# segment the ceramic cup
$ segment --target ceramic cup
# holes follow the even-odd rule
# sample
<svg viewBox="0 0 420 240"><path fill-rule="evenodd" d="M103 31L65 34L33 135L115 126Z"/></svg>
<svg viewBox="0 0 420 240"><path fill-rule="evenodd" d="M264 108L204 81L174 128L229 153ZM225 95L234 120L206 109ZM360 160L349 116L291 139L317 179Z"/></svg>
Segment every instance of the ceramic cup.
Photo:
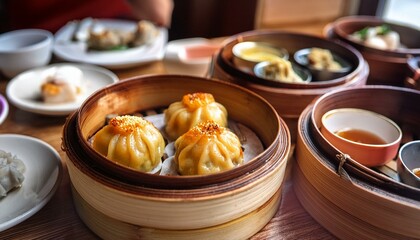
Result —
<svg viewBox="0 0 420 240"><path fill-rule="evenodd" d="M0 35L0 69L7 78L12 78L18 74L29 69L46 65L49 63L52 55L53 39L53 35L49 31L38 29L25 29L8 32Z"/></svg>
<svg viewBox="0 0 420 240"><path fill-rule="evenodd" d="M236 44L232 49L233 57L233 61L236 67L246 72L252 73L255 65L261 62L274 60L277 58L282 58L288 60L289 55L286 49L271 45L271 44L260 42L252 42L248 41L246 42L240 42Z"/></svg>
<svg viewBox="0 0 420 240"><path fill-rule="evenodd" d="M322 116L322 123L321 132L328 141L340 151L347 154L356 161L368 167L379 166L387 163L396 157L402 136L402 132L398 125L388 118L380 114L362 109L352 108L340 108L329 111Z"/></svg>
<svg viewBox="0 0 420 240"><path fill-rule="evenodd" d="M405 144L400 148L398 156L397 165L397 170L401 181L407 184L415 187L420 188L420 179L419 175L416 175L415 172L420 171L420 140L415 140L417 141L412 141Z"/></svg>

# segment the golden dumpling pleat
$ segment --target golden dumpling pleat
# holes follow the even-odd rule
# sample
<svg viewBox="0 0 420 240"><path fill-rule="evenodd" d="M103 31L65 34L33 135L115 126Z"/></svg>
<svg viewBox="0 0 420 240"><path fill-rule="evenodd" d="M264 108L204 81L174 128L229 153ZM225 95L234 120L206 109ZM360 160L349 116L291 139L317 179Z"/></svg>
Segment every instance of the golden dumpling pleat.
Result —
<svg viewBox="0 0 420 240"><path fill-rule="evenodd" d="M224 127L227 127L227 110L222 104L215 102L213 95L208 93L195 93L184 95L182 101L173 103L165 111L165 124L166 122L165 130L168 136L171 140L175 140L180 136L199 123L207 120L211 120Z"/></svg>
<svg viewBox="0 0 420 240"><path fill-rule="evenodd" d="M137 170L145 172L149 172L161 163L161 159L164 153L165 143L161 134L157 128L150 122L140 117L134 116L118 116L110 120L109 123L96 133L93 139L93 148L100 153L104 155L108 158L119 163Z"/></svg>
<svg viewBox="0 0 420 240"><path fill-rule="evenodd" d="M176 151L174 160L177 165L178 172L182 175L205 175L225 171L233 168L243 163L243 153L240 141L234 133L212 121L207 121L199 124L180 137L175 142L175 147Z"/></svg>

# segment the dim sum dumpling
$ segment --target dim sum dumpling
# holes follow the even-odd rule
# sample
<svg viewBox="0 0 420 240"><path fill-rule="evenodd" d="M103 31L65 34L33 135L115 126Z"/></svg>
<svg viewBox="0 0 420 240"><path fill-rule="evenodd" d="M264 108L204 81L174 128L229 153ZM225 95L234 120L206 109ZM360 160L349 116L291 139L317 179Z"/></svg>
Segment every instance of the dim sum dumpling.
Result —
<svg viewBox="0 0 420 240"><path fill-rule="evenodd" d="M22 160L18 159L17 156L12 155L11 153L0 150L0 199L6 196L8 192L16 188L20 187L25 178L23 174L26 168Z"/></svg>
<svg viewBox="0 0 420 240"><path fill-rule="evenodd" d="M316 48L312 48L309 54L308 55L308 61L310 65L316 69L320 70L324 69L332 71L337 71L341 69L342 68L340 64L336 61L334 59L332 54L329 49Z"/></svg>
<svg viewBox="0 0 420 240"><path fill-rule="evenodd" d="M45 81L41 85L41 93L44 103L60 103L73 102L77 100L78 96L82 95L83 91L83 72L79 68L72 66L62 66L58 67L53 67L48 69L43 73Z"/></svg>
<svg viewBox="0 0 420 240"><path fill-rule="evenodd" d="M105 126L95 134L92 143L94 149L108 158L119 163L137 170L145 172L149 172L159 166L164 153L165 143L163 137L157 128L150 122L140 117L127 115L125 116L118 116L110 120L108 125Z"/></svg>
<svg viewBox="0 0 420 240"><path fill-rule="evenodd" d="M232 132L226 128L220 126L216 123L212 121L207 121L199 124L180 137L175 142L175 147L176 151L174 159L179 174L184 175L205 175L225 171L233 168L243 163L243 152L239 138Z"/></svg>
<svg viewBox="0 0 420 240"><path fill-rule="evenodd" d="M350 38L355 41L360 42L366 45L366 46L383 50L395 50L403 47L400 41L400 35L396 32L391 30L390 26L386 24L372 27L366 27L349 35Z"/></svg>
<svg viewBox="0 0 420 240"><path fill-rule="evenodd" d="M159 32L157 28L152 22L146 20L142 20L137 23L137 27L136 31L134 35L134 38L131 44L135 47L137 47L146 44L151 44L156 38L159 33Z"/></svg>
<svg viewBox="0 0 420 240"><path fill-rule="evenodd" d="M212 120L221 126L226 128L228 120L226 108L221 103L216 102L212 94L208 93L195 93L191 94L183 95L182 101L173 103L164 111L165 119L165 130L168 136L171 140L175 140L180 136L199 123L208 120Z"/></svg>
<svg viewBox="0 0 420 240"><path fill-rule="evenodd" d="M293 70L291 62L287 60L279 58L274 61L270 61L268 65L263 68L263 72L264 76L270 79L280 81L293 83L298 82L304 82L304 80Z"/></svg>

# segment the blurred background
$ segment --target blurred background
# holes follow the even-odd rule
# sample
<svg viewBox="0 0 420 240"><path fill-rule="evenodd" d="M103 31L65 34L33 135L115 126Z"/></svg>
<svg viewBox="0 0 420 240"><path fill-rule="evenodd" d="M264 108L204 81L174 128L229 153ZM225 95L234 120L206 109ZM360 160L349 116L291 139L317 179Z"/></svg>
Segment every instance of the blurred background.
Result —
<svg viewBox="0 0 420 240"><path fill-rule="evenodd" d="M179 0L174 0L174 7L171 26L169 30L169 40L193 37L202 37L211 38L232 35L238 33L255 29L280 29L320 35L324 26L340 17L348 15L366 15L382 17L386 19L409 24L420 27L419 0L320 0L314 1L294 0ZM21 10L19 18L16 14L25 0L0 0L0 32L4 32L19 28L37 27L29 25L35 23L36 19L25 25L16 25L13 21L17 21L26 16L37 16L31 11L39 6ZM62 17L56 25L61 27L68 20ZM116 0L102 1L106 4L115 3ZM11 3L19 9L10 10ZM78 8L75 3L67 9ZM100 5L97 11L98 15L101 11Z"/></svg>
<svg viewBox="0 0 420 240"><path fill-rule="evenodd" d="M208 37L228 36L237 33L254 29L280 29L321 35L322 30L324 26L340 17L348 15L366 15L382 17L387 19L406 23L420 27L420 0L319 0L315 1L295 0L208 0L204 1L194 0L175 0L175 6L173 17L172 26L170 30L170 38L174 39L197 36Z"/></svg>

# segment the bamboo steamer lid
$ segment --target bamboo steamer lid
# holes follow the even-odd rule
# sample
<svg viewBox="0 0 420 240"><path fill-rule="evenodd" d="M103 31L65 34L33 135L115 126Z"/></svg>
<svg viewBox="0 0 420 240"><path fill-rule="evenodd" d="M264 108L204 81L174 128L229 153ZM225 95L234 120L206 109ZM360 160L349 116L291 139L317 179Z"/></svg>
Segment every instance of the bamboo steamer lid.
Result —
<svg viewBox="0 0 420 240"><path fill-rule="evenodd" d="M420 130L420 114L418 102L420 96L420 92L403 88L380 86L368 86L363 88L341 90L326 94L320 98L303 112L299 120L298 139L296 149L296 164L293 175L295 191L304 208L322 225L339 238L388 239L420 239L420 190L401 183L396 180L361 165L350 158L345 161L340 162L337 157L341 156L340 152L323 140L316 123L322 114L333 108L348 107L362 108L377 112L391 118L405 130L407 135L411 135L417 138Z"/></svg>
<svg viewBox="0 0 420 240"><path fill-rule="evenodd" d="M66 151L69 173L75 193L74 200L81 216L85 223L100 236L107 236L107 231L111 231L118 235L125 236L136 234L135 229L145 229L144 232L154 231L159 236L179 232L186 240L188 235L205 237L224 229L230 234L239 233L241 223L250 228L245 231L246 238L257 232L271 219L278 205L288 157L290 153L290 135L286 125L267 101L250 91L235 85L220 81L189 76L167 75L158 75L130 79L112 85L93 94L76 113L69 117L63 130L63 147ZM199 91L212 93L217 101L221 103L227 108L230 118L246 125L257 134L264 146L264 151L245 164L229 171L212 175L187 177L183 176L163 176L144 173L125 178L129 172L111 170L109 165L100 164L102 157L89 150L88 136L98 130L107 114L117 112L121 114L167 106L171 103L177 101L185 94ZM262 220L264 224L253 224L259 214L259 209L267 214ZM118 222L112 230L104 228L104 224ZM121 233L127 229L132 229L127 233Z"/></svg>

